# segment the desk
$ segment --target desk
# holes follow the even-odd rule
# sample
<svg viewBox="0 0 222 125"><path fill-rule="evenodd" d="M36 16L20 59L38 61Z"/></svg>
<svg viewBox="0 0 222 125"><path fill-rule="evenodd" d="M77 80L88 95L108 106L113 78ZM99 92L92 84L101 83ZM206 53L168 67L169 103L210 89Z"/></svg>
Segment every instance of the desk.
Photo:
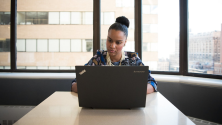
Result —
<svg viewBox="0 0 222 125"><path fill-rule="evenodd" d="M78 94L71 92L55 92L45 100L24 116L13 125L144 125L148 124L151 125L194 125L194 123L181 112L164 97L158 92L147 95L146 102L146 107L144 108L130 109L132 110L126 109L92 109L82 108L78 106Z"/></svg>

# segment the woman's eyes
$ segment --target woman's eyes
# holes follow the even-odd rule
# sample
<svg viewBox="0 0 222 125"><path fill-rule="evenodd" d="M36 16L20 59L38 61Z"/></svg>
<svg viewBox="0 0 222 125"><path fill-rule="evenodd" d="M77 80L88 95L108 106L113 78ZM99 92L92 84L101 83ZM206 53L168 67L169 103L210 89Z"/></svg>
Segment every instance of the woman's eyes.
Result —
<svg viewBox="0 0 222 125"><path fill-rule="evenodd" d="M109 42L114 42L110 39L108 39ZM116 42L116 44L121 44L121 42Z"/></svg>

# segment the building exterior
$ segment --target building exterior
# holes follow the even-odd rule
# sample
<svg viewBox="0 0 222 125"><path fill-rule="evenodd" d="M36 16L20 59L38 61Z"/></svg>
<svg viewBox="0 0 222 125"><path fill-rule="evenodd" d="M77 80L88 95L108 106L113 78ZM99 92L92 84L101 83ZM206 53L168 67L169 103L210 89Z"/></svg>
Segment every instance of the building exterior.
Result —
<svg viewBox="0 0 222 125"><path fill-rule="evenodd" d="M217 74L221 70L217 69L220 68L221 54L221 43L222 45L221 38L221 31L215 31L206 33L201 33L195 34L189 33L188 52L188 66L189 70L187 71L194 73L198 73ZM175 69L179 70L179 60L176 59L179 58L179 36L175 41L175 56L174 54L170 56L170 70L175 70Z"/></svg>
<svg viewBox="0 0 222 125"><path fill-rule="evenodd" d="M93 0L65 0L61 1L57 0L40 0L36 1L28 0L18 0L17 17L17 69L74 69L74 65L84 65L93 55ZM126 46L124 49L127 51L134 51L135 42L134 41L134 0L101 0L101 49L106 49L106 40L109 26L115 22L115 18L123 15L127 17L130 21L129 33ZM157 10L158 6L158 0L143 0L143 42L144 51L143 52L143 62L147 63L152 62L158 62L158 51L154 49L150 49L151 46L156 46L158 42L158 31L157 27L158 23L158 14ZM10 38L10 2L1 0L0 3L0 69L6 69L10 68L10 54L9 50Z"/></svg>

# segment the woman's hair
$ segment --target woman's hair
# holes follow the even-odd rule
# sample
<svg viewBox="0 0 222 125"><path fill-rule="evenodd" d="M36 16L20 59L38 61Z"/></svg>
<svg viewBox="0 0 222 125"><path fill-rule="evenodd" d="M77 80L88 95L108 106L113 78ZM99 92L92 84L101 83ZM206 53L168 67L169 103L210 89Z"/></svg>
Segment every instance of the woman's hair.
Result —
<svg viewBox="0 0 222 125"><path fill-rule="evenodd" d="M120 31L124 32L124 35L125 33L127 39L128 35L128 31L129 23L130 23L128 19L124 16L119 16L121 17L117 17L115 23L110 26L108 31L112 29L116 30L120 30Z"/></svg>

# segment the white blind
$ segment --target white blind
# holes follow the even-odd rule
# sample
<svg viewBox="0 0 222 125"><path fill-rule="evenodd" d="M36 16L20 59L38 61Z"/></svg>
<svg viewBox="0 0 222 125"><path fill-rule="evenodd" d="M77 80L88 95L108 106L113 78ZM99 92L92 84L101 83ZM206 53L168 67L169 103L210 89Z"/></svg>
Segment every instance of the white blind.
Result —
<svg viewBox="0 0 222 125"><path fill-rule="evenodd" d="M70 12L60 12L60 24L70 24Z"/></svg>
<svg viewBox="0 0 222 125"><path fill-rule="evenodd" d="M59 52L59 40L57 39L49 39L49 52Z"/></svg>
<svg viewBox="0 0 222 125"><path fill-rule="evenodd" d="M25 52L25 39L18 39L17 42L16 46L17 44L17 51L20 52Z"/></svg>
<svg viewBox="0 0 222 125"><path fill-rule="evenodd" d="M60 39L60 52L70 52L70 39Z"/></svg>
<svg viewBox="0 0 222 125"><path fill-rule="evenodd" d="M38 39L37 42L37 52L47 52L48 44L48 43L47 39Z"/></svg>
<svg viewBox="0 0 222 125"><path fill-rule="evenodd" d="M72 39L71 42L71 52L81 52L81 39Z"/></svg>
<svg viewBox="0 0 222 125"><path fill-rule="evenodd" d="M26 39L26 52L36 52L36 39Z"/></svg>
<svg viewBox="0 0 222 125"><path fill-rule="evenodd" d="M81 12L71 12L71 24L81 24Z"/></svg>
<svg viewBox="0 0 222 125"><path fill-rule="evenodd" d="M93 24L93 12L84 12L83 15L83 24Z"/></svg>
<svg viewBox="0 0 222 125"><path fill-rule="evenodd" d="M49 18L48 16L49 20L49 24L59 24L59 12L49 12Z"/></svg>

